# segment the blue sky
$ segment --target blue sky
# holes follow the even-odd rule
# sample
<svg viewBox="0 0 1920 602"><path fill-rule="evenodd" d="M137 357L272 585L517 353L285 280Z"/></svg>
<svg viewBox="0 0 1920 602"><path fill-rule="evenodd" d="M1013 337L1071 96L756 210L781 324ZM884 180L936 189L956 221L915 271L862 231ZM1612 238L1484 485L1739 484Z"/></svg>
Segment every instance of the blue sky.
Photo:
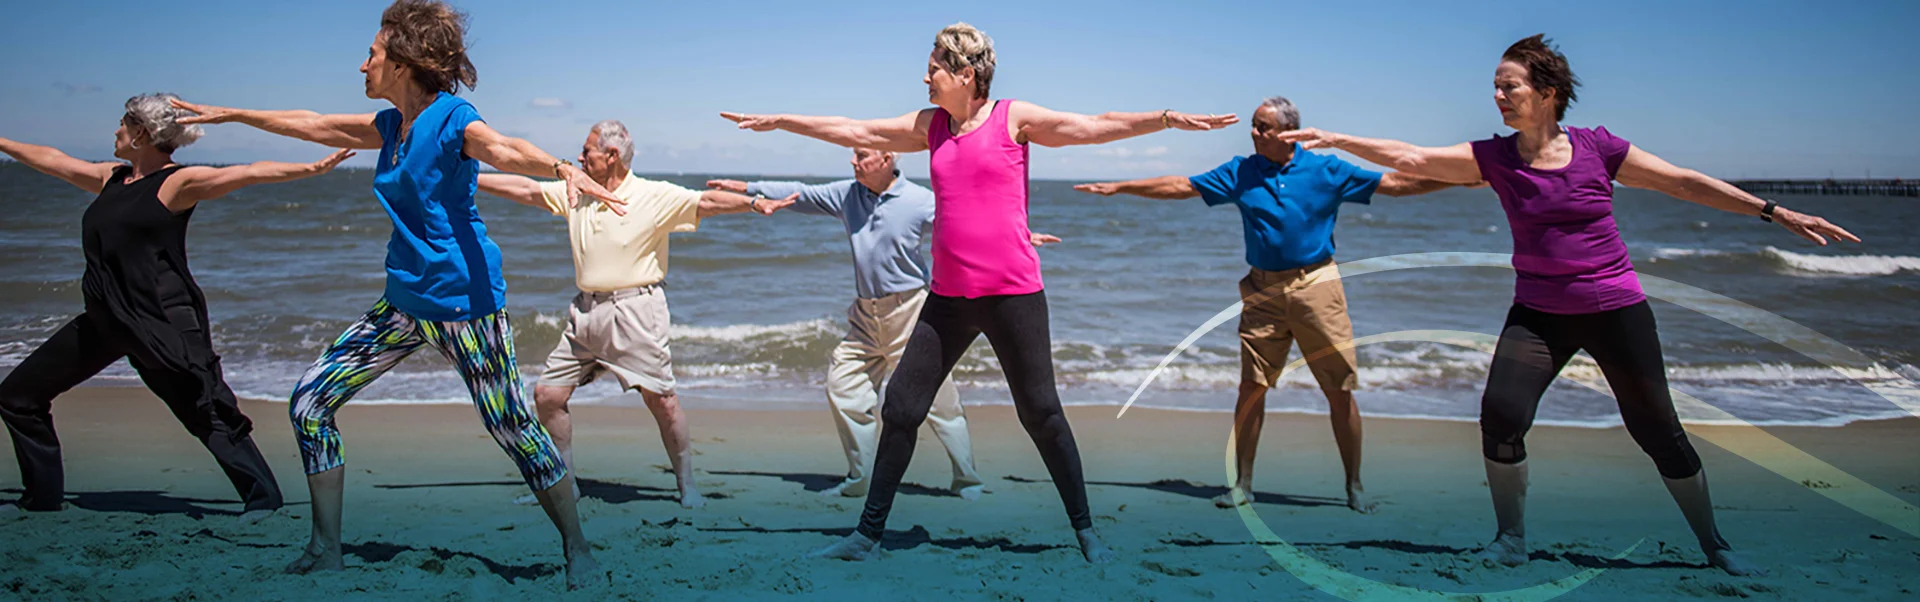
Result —
<svg viewBox="0 0 1920 602"><path fill-rule="evenodd" d="M1300 106L1307 125L1439 146L1505 132L1491 102L1491 74L1501 51L1514 40L1543 31L1557 41L1586 85L1567 123L1602 126L1673 162L1723 177L1920 176L1920 122L1912 108L1920 98L1920 2L1688 2L1134 2L690 2L512 1L468 0L455 3L473 16L469 42L481 85L468 95L492 125L570 158L593 120L623 119L637 136L636 171L845 175L846 152L790 133L741 133L715 114L722 110L891 117L926 105L921 78L933 35L947 23L967 20L994 36L1000 59L994 94L1079 112L1175 110L1247 114L1265 95L1286 94ZM0 31L0 136L57 146L79 156L104 158L125 97L165 89L201 103L365 113L386 107L362 96L359 66L386 2L98 1L16 3ZM1105 178L1200 172L1251 148L1245 124L1217 133L1162 133L1101 147L1035 150L1034 177ZM226 124L178 156L185 161L309 160L325 155L319 147ZM909 175L925 174L924 154L903 158Z"/></svg>

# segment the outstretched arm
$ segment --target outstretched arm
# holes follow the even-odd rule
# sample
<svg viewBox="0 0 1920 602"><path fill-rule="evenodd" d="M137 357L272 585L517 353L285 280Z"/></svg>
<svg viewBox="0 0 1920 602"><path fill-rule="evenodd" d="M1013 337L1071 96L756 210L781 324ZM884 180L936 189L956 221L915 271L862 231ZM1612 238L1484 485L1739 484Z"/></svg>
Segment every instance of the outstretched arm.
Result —
<svg viewBox="0 0 1920 602"><path fill-rule="evenodd" d="M176 108L192 112L197 115L178 119L182 125L200 124L241 123L271 133L338 148L357 149L380 149L382 141L374 120L375 114L324 114L302 110L269 111L239 109L190 103L173 98L169 102Z"/></svg>
<svg viewBox="0 0 1920 602"><path fill-rule="evenodd" d="M97 194L102 190L113 171L121 163L92 163L69 156L55 148L23 143L0 137L0 151L25 165L43 173L56 177L86 191Z"/></svg>
<svg viewBox="0 0 1920 602"><path fill-rule="evenodd" d="M797 193L778 199L763 198L758 200L745 195L721 190L707 190L700 194L698 213L700 218L718 215L752 211L764 216L772 214L793 204L800 197Z"/></svg>
<svg viewBox="0 0 1920 602"><path fill-rule="evenodd" d="M501 134L482 121L473 121L464 128L463 149L466 155L502 171L529 176L555 177L568 182L568 202L576 201L579 194L586 194L604 201L617 215L625 215L625 202L596 182L582 170L553 157L526 140Z"/></svg>
<svg viewBox="0 0 1920 602"><path fill-rule="evenodd" d="M1401 172L1387 172L1382 175L1376 193L1393 197L1421 195L1456 186L1475 187L1482 183L1476 180L1472 183L1456 183L1417 176Z"/></svg>
<svg viewBox="0 0 1920 602"><path fill-rule="evenodd" d="M1723 181L1690 169L1677 167L1652 154L1633 146L1616 172L1616 179L1623 185L1657 191L1679 199L1738 214L1759 216L1768 202ZM1859 243L1858 237L1820 217L1776 207L1772 219L1797 235L1822 246L1828 244L1827 237Z"/></svg>
<svg viewBox="0 0 1920 602"><path fill-rule="evenodd" d="M1279 133L1281 140L1300 143L1306 149L1331 148L1347 151L1365 160L1408 174L1460 184L1470 184L1480 181L1480 173L1469 142L1446 147L1422 147L1395 140L1358 137L1310 128Z"/></svg>
<svg viewBox="0 0 1920 602"><path fill-rule="evenodd" d="M170 198L162 198L170 211L177 212L184 211L202 201L218 198L248 186L284 182L320 175L330 172L343 161L355 155L352 150L340 149L319 161L304 164L268 161L225 167L194 166L181 169L167 181L167 185L176 186Z"/></svg>
<svg viewBox="0 0 1920 602"><path fill-rule="evenodd" d="M1099 115L1086 115L1053 110L1023 101L1015 101L1008 113L1018 134L1015 140L1021 143L1031 142L1049 147L1102 144L1168 129L1201 131L1219 129L1238 122L1237 115L1198 115L1168 111L1137 113L1106 113Z"/></svg>
<svg viewBox="0 0 1920 602"><path fill-rule="evenodd" d="M783 130L817 139L848 148L868 148L903 153L927 150L926 136L934 111L929 108L892 118L865 120L857 120L844 117L787 115L759 115L722 112L721 116L737 123L739 128L761 132Z"/></svg>
<svg viewBox="0 0 1920 602"><path fill-rule="evenodd" d="M478 175L478 187L480 191L520 204L544 210L551 211L543 195L540 182L528 177L514 174L485 173Z"/></svg>
<svg viewBox="0 0 1920 602"><path fill-rule="evenodd" d="M1111 196L1117 194L1128 194L1152 199L1169 200L1189 199L1200 196L1200 192L1194 188L1190 179L1184 176L1170 175L1156 178L1116 182L1082 184L1074 186L1076 190L1104 196Z"/></svg>

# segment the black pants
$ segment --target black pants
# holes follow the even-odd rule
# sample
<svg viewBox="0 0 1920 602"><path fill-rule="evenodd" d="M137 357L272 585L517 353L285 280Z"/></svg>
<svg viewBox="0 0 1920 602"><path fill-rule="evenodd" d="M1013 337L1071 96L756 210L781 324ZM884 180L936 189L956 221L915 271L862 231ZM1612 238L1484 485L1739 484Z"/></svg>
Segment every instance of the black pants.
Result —
<svg viewBox="0 0 1920 602"><path fill-rule="evenodd" d="M1597 362L1616 399L1626 430L1667 479L1689 478L1699 472L1702 464L1677 417L1667 382L1655 319L1647 302L1600 313L1572 315L1551 314L1513 305L1500 335L1482 401L1481 422L1485 458L1510 465L1526 459L1524 436L1533 424L1543 393L1576 352L1584 350Z"/></svg>
<svg viewBox="0 0 1920 602"><path fill-rule="evenodd" d="M148 388L167 404L181 424L212 453L249 510L280 508L284 500L267 463L250 436L250 425L221 376L217 356L191 308L184 312L168 311L169 317L189 344L188 357L165 363L103 310L90 310L65 324L0 382L0 414L11 436L26 491L18 505L30 510L59 510L64 496L64 475L60 449L51 414L52 400L124 357L128 359ZM172 368L170 364L194 366L191 370Z"/></svg>
<svg viewBox="0 0 1920 602"><path fill-rule="evenodd" d="M858 531L871 539L881 538L895 493L913 455L919 429L927 415L937 390L976 338L985 333L1007 379L1019 419L1039 451L1062 500L1071 523L1076 530L1092 526L1079 453L1058 397L1053 368L1047 302L1043 291L1024 295L994 296L971 299L931 295L922 310L901 359L886 388L881 414L882 424L872 482Z"/></svg>

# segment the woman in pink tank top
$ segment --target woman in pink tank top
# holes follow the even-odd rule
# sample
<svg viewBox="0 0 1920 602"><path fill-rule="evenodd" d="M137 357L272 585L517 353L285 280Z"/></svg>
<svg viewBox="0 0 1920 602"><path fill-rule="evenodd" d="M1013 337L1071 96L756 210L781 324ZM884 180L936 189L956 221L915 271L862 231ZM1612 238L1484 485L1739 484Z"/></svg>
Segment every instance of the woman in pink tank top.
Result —
<svg viewBox="0 0 1920 602"><path fill-rule="evenodd" d="M1677 168L1604 129L1561 125L1578 83L1564 56L1539 34L1514 43L1503 55L1494 76L1495 103L1513 135L1440 148L1305 129L1281 135L1308 148L1338 148L1384 166L1423 177L1463 183L1484 179L1497 195L1509 218L1514 243L1515 301L1499 337L1482 402L1483 453L1498 526L1496 537L1480 554L1484 560L1514 566L1528 560L1523 517L1527 481L1525 437L1544 393L1573 356L1584 349L1599 366L1615 394L1626 430L1653 461L1712 565L1736 576L1763 572L1738 557L1717 530L1701 462L1678 419L1667 382L1657 328L1613 216L1613 180L1722 210L1760 217L1822 246L1830 239L1856 242L1860 239L1819 217L1788 210L1699 172Z"/></svg>
<svg viewBox="0 0 1920 602"><path fill-rule="evenodd" d="M857 531L814 555L860 561L876 551L896 491L913 453L917 432L941 383L977 336L986 335L1002 368L1021 421L1044 459L1087 561L1108 563L1114 556L1094 532L1077 447L1058 399L1053 370L1047 308L1038 257L1030 243L1027 224L1029 143L1052 147L1106 143L1168 129L1213 130L1238 122L1234 115L1197 115L1168 111L1085 115L1055 111L1021 101L989 98L996 61L991 39L968 24L956 23L938 34L923 81L934 106L890 119L856 120L840 117L721 113L741 128L757 131L785 130L847 147L902 152L931 151L932 188L936 195L931 292L886 392L880 418L883 425L865 508Z"/></svg>

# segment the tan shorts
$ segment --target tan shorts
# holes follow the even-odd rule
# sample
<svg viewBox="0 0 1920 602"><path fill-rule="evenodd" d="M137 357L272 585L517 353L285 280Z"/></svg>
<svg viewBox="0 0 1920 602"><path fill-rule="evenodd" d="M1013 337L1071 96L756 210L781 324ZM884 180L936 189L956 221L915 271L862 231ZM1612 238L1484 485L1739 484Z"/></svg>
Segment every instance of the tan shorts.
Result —
<svg viewBox="0 0 1920 602"><path fill-rule="evenodd" d="M570 308L568 321L560 342L548 357L538 385L576 387L590 383L603 372L611 372L626 389L642 389L656 393L672 393L676 385L671 369L669 346L670 317L664 290L659 285L608 292L582 292L576 296Z"/></svg>
<svg viewBox="0 0 1920 602"><path fill-rule="evenodd" d="M1241 342L1242 382L1275 387L1286 362L1290 347L1297 340L1312 373L1323 390L1351 391L1357 387L1357 355L1350 343L1353 337L1343 286L1336 265L1330 260L1318 264L1291 270L1273 272L1254 268L1239 284L1244 307L1238 331Z"/></svg>

